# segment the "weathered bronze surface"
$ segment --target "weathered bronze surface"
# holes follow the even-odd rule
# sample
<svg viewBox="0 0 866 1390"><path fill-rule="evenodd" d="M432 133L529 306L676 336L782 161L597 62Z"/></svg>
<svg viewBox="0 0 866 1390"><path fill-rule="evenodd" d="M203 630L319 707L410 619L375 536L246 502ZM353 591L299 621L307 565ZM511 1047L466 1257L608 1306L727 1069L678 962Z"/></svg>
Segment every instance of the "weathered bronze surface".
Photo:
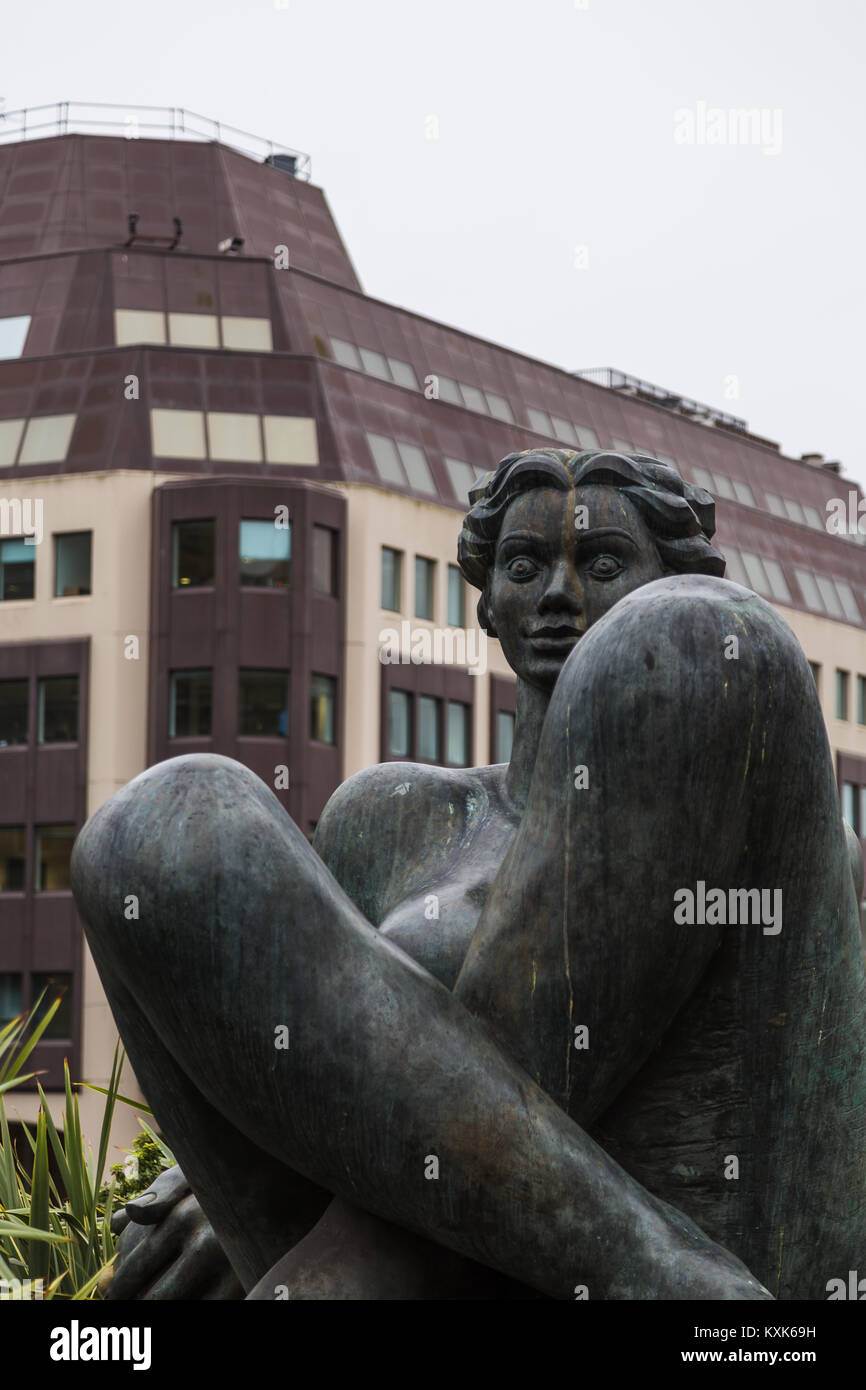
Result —
<svg viewBox="0 0 866 1390"><path fill-rule="evenodd" d="M91 817L73 851L73 889L129 1057L186 1178L173 1172L131 1214L112 1297L231 1297L224 1264L203 1246L211 1226L249 1298L825 1299L827 1282L856 1267L866 1232L866 984L858 914L859 847L846 838L821 711L809 667L791 629L760 597L723 579L711 498L653 459L547 450L508 456L477 490L460 539L460 566L482 593L478 615L518 676L518 720L510 765L460 770L391 762L352 776L329 801L311 847L267 787L239 763L212 755L179 757L146 770ZM130 894L139 900L138 922L123 915Z"/></svg>

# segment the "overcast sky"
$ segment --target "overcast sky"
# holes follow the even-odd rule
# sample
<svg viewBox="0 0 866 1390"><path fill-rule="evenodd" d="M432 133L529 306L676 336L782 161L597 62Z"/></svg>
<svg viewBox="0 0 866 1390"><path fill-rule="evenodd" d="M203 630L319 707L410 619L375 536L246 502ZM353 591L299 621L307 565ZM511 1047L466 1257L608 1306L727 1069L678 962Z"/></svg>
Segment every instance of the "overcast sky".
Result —
<svg viewBox="0 0 866 1390"><path fill-rule="evenodd" d="M859 0L442 0L425 4L402 0L158 0L124 6L104 0L45 0L4 10L0 89L6 110L64 100L183 106L310 153L314 182L323 187L367 292L563 367L614 366L740 416L792 455L820 451L866 485L864 434L864 135L866 131L866 6ZM729 115L738 109L757 112L748 129Z"/></svg>

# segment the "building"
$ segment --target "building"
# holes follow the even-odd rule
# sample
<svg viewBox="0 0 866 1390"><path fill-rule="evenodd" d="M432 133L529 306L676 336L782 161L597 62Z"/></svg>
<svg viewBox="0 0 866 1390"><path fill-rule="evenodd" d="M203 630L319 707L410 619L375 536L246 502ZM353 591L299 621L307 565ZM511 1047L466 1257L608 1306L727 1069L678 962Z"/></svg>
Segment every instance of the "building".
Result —
<svg viewBox="0 0 866 1390"><path fill-rule="evenodd" d="M308 834L341 779L387 757L471 765L507 759L513 726L515 683L494 641L481 661L473 598L455 566L456 541L470 485L508 452L545 444L650 452L717 496L718 541L734 578L765 595L791 624L814 667L847 818L866 837L866 562L857 523L860 491L817 454L791 460L739 420L612 370L584 373L557 368L366 295L305 157L174 110L140 117L105 107L90 122L68 106L6 116L0 148L0 1018L27 1007L49 980L67 987L62 1010L32 1060L55 1095L66 1055L74 1077L105 1084L116 1034L68 892L68 858L76 831L107 797L152 762L186 751L217 751L239 758L264 778ZM445 646L430 662L382 663L383 640L406 656L421 631ZM833 532L834 498L849 509L851 534ZM35 1116L36 1094L15 1095L21 1118ZM119 1117L120 1141L136 1133L132 1116ZM86 1128L100 1103L83 1097Z"/></svg>

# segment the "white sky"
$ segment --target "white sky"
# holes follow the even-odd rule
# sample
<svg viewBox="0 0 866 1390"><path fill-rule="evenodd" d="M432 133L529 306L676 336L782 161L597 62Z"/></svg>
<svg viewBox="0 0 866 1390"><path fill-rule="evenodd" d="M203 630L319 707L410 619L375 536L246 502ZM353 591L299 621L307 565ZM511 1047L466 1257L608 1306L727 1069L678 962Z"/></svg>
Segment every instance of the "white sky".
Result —
<svg viewBox="0 0 866 1390"><path fill-rule="evenodd" d="M820 451L866 485L862 406L864 367L864 135L866 131L866 8L860 0L439 0L433 5L400 0L153 0L126 6L111 0L45 0L5 8L0 85L6 111L64 99L181 106L308 152L367 292L569 369L612 365L740 416L790 454ZM674 139L675 112L761 108L773 154L754 144L680 144Z"/></svg>

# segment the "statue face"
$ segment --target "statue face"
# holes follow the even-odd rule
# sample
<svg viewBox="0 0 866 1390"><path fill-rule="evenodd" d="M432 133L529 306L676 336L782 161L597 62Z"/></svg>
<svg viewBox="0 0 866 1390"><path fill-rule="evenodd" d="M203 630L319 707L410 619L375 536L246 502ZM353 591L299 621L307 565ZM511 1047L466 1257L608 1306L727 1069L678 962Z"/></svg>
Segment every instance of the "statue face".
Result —
<svg viewBox="0 0 866 1390"><path fill-rule="evenodd" d="M658 556L648 527L625 491L601 485L588 485L566 492L550 488L535 488L516 497L506 510L487 593L488 610L507 660L517 675L541 689L551 689L568 654L584 632L628 592L667 573Z"/></svg>

